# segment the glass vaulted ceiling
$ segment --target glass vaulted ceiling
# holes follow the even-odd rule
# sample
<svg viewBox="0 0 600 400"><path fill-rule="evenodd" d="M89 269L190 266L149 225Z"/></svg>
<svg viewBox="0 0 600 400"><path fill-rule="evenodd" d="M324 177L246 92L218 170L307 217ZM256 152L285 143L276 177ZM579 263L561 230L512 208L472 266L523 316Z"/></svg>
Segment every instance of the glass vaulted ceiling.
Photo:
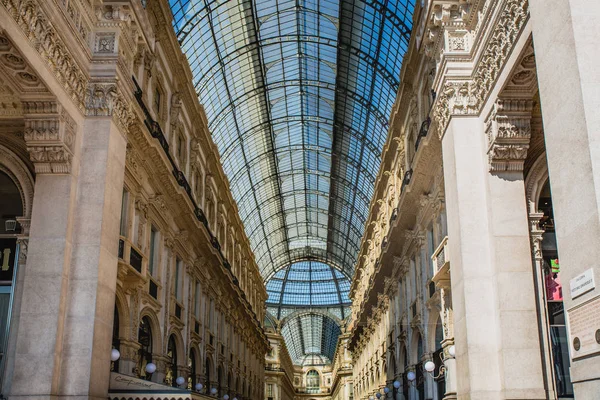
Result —
<svg viewBox="0 0 600 400"><path fill-rule="evenodd" d="M381 151L387 135L388 121L398 88L401 59L407 48L414 0L385 1L334 0L322 1L300 0L289 1L255 0L248 1L170 0L176 34L191 66L195 87L208 117L209 127L221 155L221 160L264 280L295 260L314 259L330 263L351 278L358 252L380 162Z"/></svg>
<svg viewBox="0 0 600 400"><path fill-rule="evenodd" d="M401 60L408 46L414 0L329 0L325 1L297 0L169 0L174 18L174 29L190 64L197 93L205 109L211 131L260 270L269 290L268 308L276 318L286 318L281 330L294 359L303 364L329 359L340 331L338 324L326 314L343 320L348 303L348 281L352 277L389 123L389 119L399 84ZM319 309L322 314L294 318L302 307ZM300 288L311 290L322 285L325 295L302 294ZM331 275L331 279L318 280L312 271ZM300 271L308 275L304 278L291 279Z"/></svg>

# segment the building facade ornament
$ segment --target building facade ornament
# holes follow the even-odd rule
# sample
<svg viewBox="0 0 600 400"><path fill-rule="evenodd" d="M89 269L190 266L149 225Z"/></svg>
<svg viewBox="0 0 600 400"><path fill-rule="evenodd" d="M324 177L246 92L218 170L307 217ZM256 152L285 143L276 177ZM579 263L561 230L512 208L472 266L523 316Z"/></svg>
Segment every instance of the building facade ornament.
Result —
<svg viewBox="0 0 600 400"><path fill-rule="evenodd" d="M0 3L14 20L39 54L78 107L83 110L85 106L85 95L88 79L64 42L54 26L49 20L45 10L38 1L12 0L0 0ZM53 153L52 157L61 158L60 151Z"/></svg>
<svg viewBox="0 0 600 400"><path fill-rule="evenodd" d="M529 99L498 99L494 106L494 109L488 121L486 132L489 146L488 148L489 166L491 172L522 172L529 147L529 143L531 138L531 115L533 107L533 102Z"/></svg>
<svg viewBox="0 0 600 400"><path fill-rule="evenodd" d="M67 174L71 172L71 165L76 137L77 126L69 114L55 101L23 101L23 110L25 126L24 131L24 137L30 158L34 165L36 174Z"/></svg>
<svg viewBox="0 0 600 400"><path fill-rule="evenodd" d="M494 85L507 60L518 37L528 18L528 0L507 0L481 57L475 68L471 79L453 80L448 80L444 83L434 106L433 119L436 123L438 136L443 137L452 115L478 115L484 102Z"/></svg>
<svg viewBox="0 0 600 400"><path fill-rule="evenodd" d="M129 127L133 122L134 118L131 103L126 100L116 82L93 82L87 87L86 94L85 107L86 115L91 116L112 116L115 122L125 133L128 132Z"/></svg>

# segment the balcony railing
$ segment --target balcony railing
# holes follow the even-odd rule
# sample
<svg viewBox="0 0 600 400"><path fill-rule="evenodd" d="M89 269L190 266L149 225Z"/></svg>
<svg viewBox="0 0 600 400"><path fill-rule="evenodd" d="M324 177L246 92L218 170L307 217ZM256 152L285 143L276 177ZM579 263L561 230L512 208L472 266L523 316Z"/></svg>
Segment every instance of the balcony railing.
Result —
<svg viewBox="0 0 600 400"><path fill-rule="evenodd" d="M448 238L446 235L431 257L433 270L433 274L432 281L438 286L449 284L450 276L450 258L448 242Z"/></svg>

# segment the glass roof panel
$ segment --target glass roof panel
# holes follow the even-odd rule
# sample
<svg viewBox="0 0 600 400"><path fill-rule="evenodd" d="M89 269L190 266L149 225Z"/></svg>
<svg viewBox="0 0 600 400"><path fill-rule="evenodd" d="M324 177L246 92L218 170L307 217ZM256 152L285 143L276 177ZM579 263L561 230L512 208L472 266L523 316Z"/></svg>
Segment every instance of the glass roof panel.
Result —
<svg viewBox="0 0 600 400"><path fill-rule="evenodd" d="M268 307L278 307L279 310L288 307L297 307L304 306L313 308L318 307L332 307L336 306L342 309L350 304L349 295L350 283L348 278L329 264L311 260L295 262L280 270L269 279L266 283L268 295L267 303ZM279 319L283 317L279 311L272 315ZM340 314L345 315L344 310Z"/></svg>
<svg viewBox="0 0 600 400"><path fill-rule="evenodd" d="M269 310L277 310L276 317L282 319L299 307L325 308L342 320L347 316L349 277L353 275L389 125L389 119L398 88L402 58L407 50L415 0L169 0L174 19L173 26L180 44L189 61L197 94L206 112L210 129L260 271L267 284ZM321 336L292 343L298 363L327 359L331 336ZM328 322L311 317L290 328L288 338L303 332L314 322L327 332Z"/></svg>
<svg viewBox="0 0 600 400"><path fill-rule="evenodd" d="M295 313L293 312L287 316L282 326L281 332L291 357L294 364L306 366L311 365L323 365L330 364L335 352L338 337L341 333L341 329L337 322L328 313L306 312Z"/></svg>
<svg viewBox="0 0 600 400"><path fill-rule="evenodd" d="M380 160L381 151L387 135L388 122L397 89L402 58L408 46L414 0L331 0L323 3L310 0L170 0L176 34L190 63L198 96L206 111L211 132L221 154L221 159L264 278L296 259L317 256L352 275Z"/></svg>

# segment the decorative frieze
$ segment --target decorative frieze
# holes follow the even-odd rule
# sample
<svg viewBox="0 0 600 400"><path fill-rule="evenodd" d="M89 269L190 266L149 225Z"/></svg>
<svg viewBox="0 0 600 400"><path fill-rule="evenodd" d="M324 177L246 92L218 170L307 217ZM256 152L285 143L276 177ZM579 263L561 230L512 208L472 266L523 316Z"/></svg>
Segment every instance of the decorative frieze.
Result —
<svg viewBox="0 0 600 400"><path fill-rule="evenodd" d="M34 164L36 174L70 174L76 136L76 124L69 114L56 101L23 101L23 110L25 126L24 131L24 137L31 160Z"/></svg>

